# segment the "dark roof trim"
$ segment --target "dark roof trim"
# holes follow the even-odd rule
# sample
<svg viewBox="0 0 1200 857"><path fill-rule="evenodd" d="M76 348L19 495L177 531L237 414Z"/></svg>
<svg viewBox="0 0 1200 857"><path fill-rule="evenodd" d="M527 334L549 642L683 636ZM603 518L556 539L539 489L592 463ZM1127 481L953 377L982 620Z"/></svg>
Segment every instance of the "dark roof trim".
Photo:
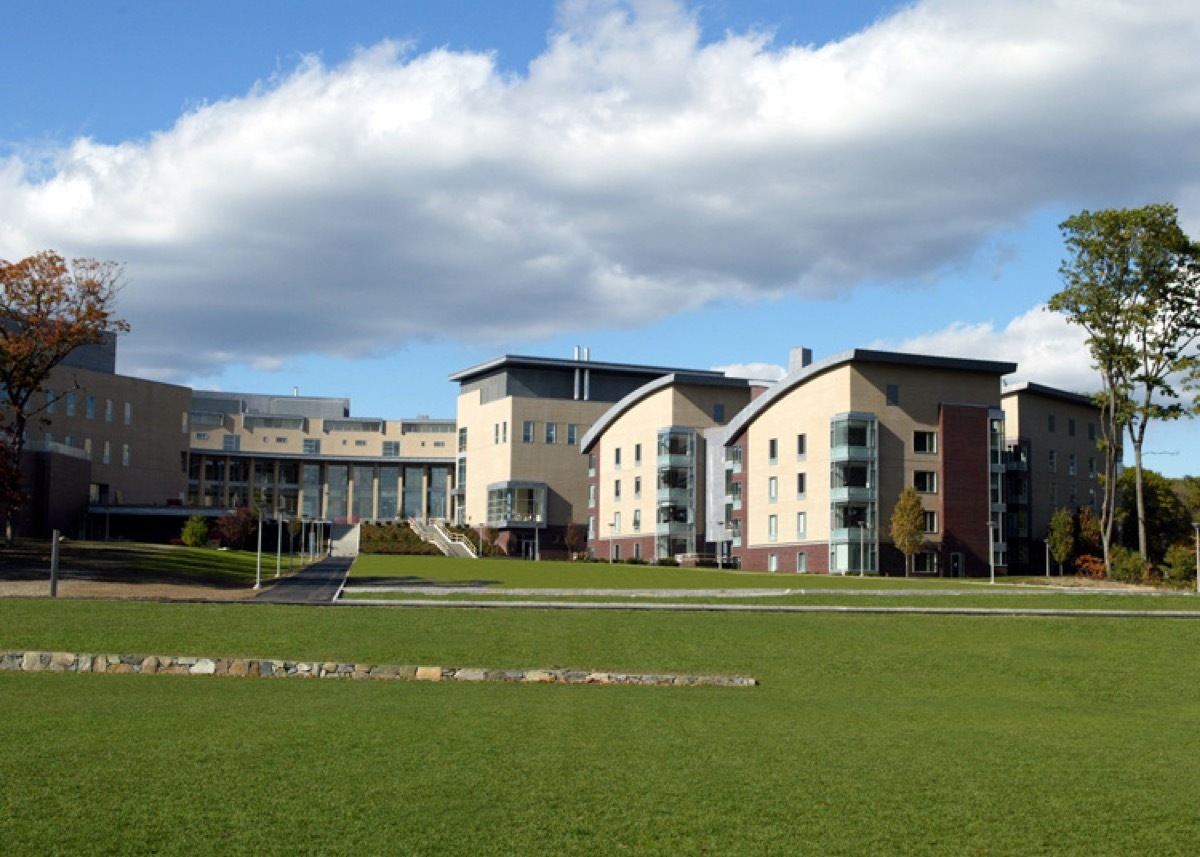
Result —
<svg viewBox="0 0 1200 857"><path fill-rule="evenodd" d="M1059 400L1074 404L1095 407L1095 402L1092 396L1063 390L1032 382L1023 382L1006 386L1002 392L1002 398L1023 393L1036 395Z"/></svg>
<svg viewBox="0 0 1200 857"><path fill-rule="evenodd" d="M464 382L506 368L573 369L588 369L620 374L661 374L686 373L714 377L725 377L722 373L714 371L682 369L644 365L602 362L597 361L513 355L503 355L451 374L449 380L459 382Z"/></svg>
<svg viewBox="0 0 1200 857"><path fill-rule="evenodd" d="M737 440L758 416L772 406L774 402L796 387L821 374L850 363L880 364L993 374L1000 376L1011 374L1017 370L1016 363L859 349L853 349L823 359L790 372L754 400L731 420L726 430L725 444Z"/></svg>
<svg viewBox="0 0 1200 857"><path fill-rule="evenodd" d="M581 453L589 453L601 436L616 420L636 404L659 390L674 386L686 385L711 387L748 388L753 383L746 379L729 377L721 374L686 372L676 372L655 379L636 389L611 406L593 425L585 434L580 442Z"/></svg>

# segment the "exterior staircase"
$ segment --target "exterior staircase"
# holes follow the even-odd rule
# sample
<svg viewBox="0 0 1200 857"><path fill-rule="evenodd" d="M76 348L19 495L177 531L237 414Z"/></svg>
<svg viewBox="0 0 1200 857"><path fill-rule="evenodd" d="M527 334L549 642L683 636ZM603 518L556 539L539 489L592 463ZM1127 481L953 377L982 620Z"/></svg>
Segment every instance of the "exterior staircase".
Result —
<svg viewBox="0 0 1200 857"><path fill-rule="evenodd" d="M331 528L330 541L330 557L357 557L359 553L361 529L359 525L333 524Z"/></svg>
<svg viewBox="0 0 1200 857"><path fill-rule="evenodd" d="M410 518L408 522L410 528L426 542L433 544L446 556L477 559L478 553L476 547L471 542L461 535L449 531L441 521L423 523L414 518Z"/></svg>

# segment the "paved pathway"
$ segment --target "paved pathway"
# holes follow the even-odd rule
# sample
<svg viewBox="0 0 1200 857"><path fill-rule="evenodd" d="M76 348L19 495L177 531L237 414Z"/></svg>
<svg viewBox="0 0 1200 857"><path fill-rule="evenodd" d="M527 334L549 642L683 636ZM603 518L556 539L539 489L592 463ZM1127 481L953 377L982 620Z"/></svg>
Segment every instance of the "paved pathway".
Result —
<svg viewBox="0 0 1200 857"><path fill-rule="evenodd" d="M259 602L314 604L333 602L348 574L354 558L340 556L327 558L311 565L262 592L256 598Z"/></svg>

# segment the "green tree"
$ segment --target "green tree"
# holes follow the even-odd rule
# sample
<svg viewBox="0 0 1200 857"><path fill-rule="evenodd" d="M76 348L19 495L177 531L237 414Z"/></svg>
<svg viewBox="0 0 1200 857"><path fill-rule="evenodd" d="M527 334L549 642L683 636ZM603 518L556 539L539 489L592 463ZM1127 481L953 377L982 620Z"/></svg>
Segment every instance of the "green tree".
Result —
<svg viewBox="0 0 1200 857"><path fill-rule="evenodd" d="M209 528L206 520L202 515L194 514L188 518L181 531L181 540L184 545L190 547L202 547L207 545L209 538Z"/></svg>
<svg viewBox="0 0 1200 857"><path fill-rule="evenodd" d="M1059 268L1065 287L1049 300L1049 309L1061 312L1087 332L1090 352L1103 385L1096 401L1101 410L1102 450L1104 455L1103 500L1100 511L1102 544L1106 569L1111 569L1112 532L1117 513L1117 477L1126 432L1133 450L1140 554L1147 553L1146 517L1143 498L1142 453L1147 428L1152 421L1176 419L1188 412L1175 387L1178 379L1194 378L1197 362L1194 347L1200 335L1200 251L1178 225L1176 208L1168 203L1138 208L1079 213L1060 224L1070 256Z"/></svg>
<svg viewBox="0 0 1200 857"><path fill-rule="evenodd" d="M1192 532L1190 515L1175 488L1175 483L1154 470L1146 469L1143 474L1142 504L1145 516L1145 535L1147 551L1143 556L1154 565L1161 563L1171 545L1188 539ZM1119 478L1121 513L1118 520L1136 521L1138 500L1134 472L1126 470ZM1122 542L1123 546L1132 549L1139 547L1139 533L1126 530Z"/></svg>
<svg viewBox="0 0 1200 857"><path fill-rule="evenodd" d="M19 474L29 422L47 405L39 395L49 374L76 348L101 342L107 334L128 331L128 325L112 315L123 269L117 263L78 258L69 263L53 251L46 251L14 263L0 260L0 387L6 394L0 402L0 431L6 439L0 450L8 459L3 469L5 474ZM4 517L7 541L13 540L12 519L22 500L20 491L5 499Z"/></svg>
<svg viewBox="0 0 1200 857"><path fill-rule="evenodd" d="M1055 510L1051 518L1047 537L1049 542L1050 555L1059 567L1059 573L1061 577L1063 566L1071 557L1075 549L1075 517L1070 510L1060 507Z"/></svg>
<svg viewBox="0 0 1200 857"><path fill-rule="evenodd" d="M924 522L924 510L920 496L913 486L908 486L902 492L893 511L890 524L890 535L895 546L905 557L905 576L910 578L912 569L912 558L920 548L925 539Z"/></svg>

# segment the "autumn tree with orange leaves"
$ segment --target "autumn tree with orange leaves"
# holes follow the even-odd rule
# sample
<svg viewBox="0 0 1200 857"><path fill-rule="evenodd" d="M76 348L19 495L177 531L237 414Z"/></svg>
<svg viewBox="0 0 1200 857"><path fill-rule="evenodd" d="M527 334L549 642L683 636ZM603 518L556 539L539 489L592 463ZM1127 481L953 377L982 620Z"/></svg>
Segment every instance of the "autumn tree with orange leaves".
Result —
<svg viewBox="0 0 1200 857"><path fill-rule="evenodd" d="M84 258L68 261L53 251L44 251L14 263L0 260L0 459L0 479L5 480L7 490L0 491L0 509L10 544L13 536L12 520L24 499L17 482L29 422L47 406L43 397L37 396L50 373L77 347L100 343L106 334L128 331L127 323L112 316L124 268L114 262Z"/></svg>

